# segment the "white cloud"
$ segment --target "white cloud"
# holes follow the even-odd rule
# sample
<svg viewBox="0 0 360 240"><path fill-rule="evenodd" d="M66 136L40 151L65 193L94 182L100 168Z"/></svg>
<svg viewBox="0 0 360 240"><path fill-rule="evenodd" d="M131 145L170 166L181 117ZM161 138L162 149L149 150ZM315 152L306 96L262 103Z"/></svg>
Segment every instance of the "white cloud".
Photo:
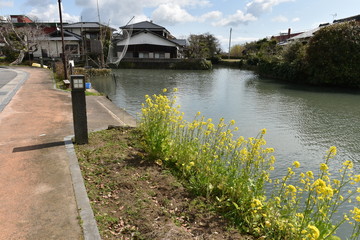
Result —
<svg viewBox="0 0 360 240"><path fill-rule="evenodd" d="M27 0L25 3L25 5L28 5L33 7L38 6L42 6L51 4L51 0ZM57 2L56 0L55 2Z"/></svg>
<svg viewBox="0 0 360 240"><path fill-rule="evenodd" d="M155 7L164 4L169 4L177 5L181 7L193 7L191 8L198 7L207 7L213 5L207 0L174 0L170 1L166 0L139 0L141 6L148 7Z"/></svg>
<svg viewBox="0 0 360 240"><path fill-rule="evenodd" d="M178 5L174 5L169 3L170 4L161 4L152 14L152 18L154 21L162 24L173 25L177 23L184 22L189 22L196 21L196 18L189 14L186 10L182 8Z"/></svg>
<svg viewBox="0 0 360 240"><path fill-rule="evenodd" d="M288 22L288 19L284 16L280 15L272 19L273 22Z"/></svg>
<svg viewBox="0 0 360 240"><path fill-rule="evenodd" d="M144 0L132 1L124 0L120 1L116 0L108 0L106 1L100 1L98 2L100 7L109 6L109 5L113 6L114 9L121 10L120 8L129 8L129 6L137 8L154 8L160 6L158 5L167 4L170 2L167 0ZM207 0L171 0L171 4L180 6L181 7L204 7L211 6L211 3ZM97 0L75 0L76 5L84 7L96 8L97 4Z"/></svg>
<svg viewBox="0 0 360 240"><path fill-rule="evenodd" d="M101 21L107 23L109 20L111 25L116 26L124 26L134 15L135 17L133 22L137 22L145 20L149 20L150 16L155 21L160 21L157 23L172 25L179 22L183 22L196 21L196 17L191 15L187 10L191 9L208 7L212 5L209 0L174 0L170 1L166 0L139 0L135 1L131 0L104 0L102 1L98 1L99 5ZM75 4L83 8L81 16L82 15L84 21L98 21L97 8L97 0L75 0ZM161 12L163 10L166 12Z"/></svg>
<svg viewBox="0 0 360 240"><path fill-rule="evenodd" d="M264 13L269 12L271 12L273 7L282 3L286 2L295 1L293 0L253 0L246 5L247 12L257 17Z"/></svg>
<svg viewBox="0 0 360 240"><path fill-rule="evenodd" d="M95 6L96 6L97 2L96 0L75 0L76 5L84 7Z"/></svg>
<svg viewBox="0 0 360 240"><path fill-rule="evenodd" d="M198 18L199 22L205 22L205 21L218 19L222 17L222 12L218 11L213 11L209 12L205 14L204 14Z"/></svg>
<svg viewBox="0 0 360 240"><path fill-rule="evenodd" d="M100 22L107 24L110 23L111 27L117 28L125 25L134 15L135 17L133 22L137 22L149 19L144 13L143 8L144 10L143 0L138 1L128 0L124 0L120 1L116 0L109 0L105 1L99 1ZM98 16L97 5L96 0L76 0L76 4L80 5L83 8L81 14L83 21L98 21Z"/></svg>
<svg viewBox="0 0 360 240"><path fill-rule="evenodd" d="M11 7L15 6L14 5L14 2L12 1L6 1L0 0L0 8Z"/></svg>
<svg viewBox="0 0 360 240"><path fill-rule="evenodd" d="M296 17L297 18L294 18L290 21L295 22L301 21L300 20L300 18Z"/></svg>
<svg viewBox="0 0 360 240"><path fill-rule="evenodd" d="M51 21L58 22L59 20L59 11L58 4L47 4L49 5L44 5L40 7L34 8L26 15L33 16L34 16L41 21ZM64 22L75 22L79 21L79 17L77 16L73 16L64 12L64 8L63 11L62 17Z"/></svg>
<svg viewBox="0 0 360 240"><path fill-rule="evenodd" d="M214 26L222 26L220 27L227 26L237 26L241 24L247 24L247 23L252 21L256 21L258 19L253 15L248 13L246 14L245 15L243 11L237 10L238 11L234 14L222 19L218 21L213 23Z"/></svg>

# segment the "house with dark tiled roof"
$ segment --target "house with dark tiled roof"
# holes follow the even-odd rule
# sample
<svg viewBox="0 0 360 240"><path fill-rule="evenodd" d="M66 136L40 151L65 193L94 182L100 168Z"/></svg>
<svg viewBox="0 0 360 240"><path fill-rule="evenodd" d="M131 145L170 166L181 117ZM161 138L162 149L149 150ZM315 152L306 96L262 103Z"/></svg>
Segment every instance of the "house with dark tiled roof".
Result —
<svg viewBox="0 0 360 240"><path fill-rule="evenodd" d="M114 40L116 45L114 56L120 56L126 47L127 44L127 50L124 58L131 59L173 59L182 58L182 50L186 45L186 40L182 39L177 39L173 36L170 33L167 29L150 21L145 21L121 27L122 31L126 31L131 32L130 39L121 36Z"/></svg>
<svg viewBox="0 0 360 240"><path fill-rule="evenodd" d="M300 34L290 38L286 41L290 42L295 41L300 41L304 43L307 43L314 35L314 34L322 28L332 25L329 23L323 23L325 24L321 24L316 28L312 29L308 31L306 31ZM360 24L360 14L355 16L354 16L336 20L333 21L333 24L355 21Z"/></svg>
<svg viewBox="0 0 360 240"><path fill-rule="evenodd" d="M56 27L55 31L54 31L46 35L40 39L40 46L37 51L32 54L36 58L40 57L45 58L60 58L62 54L62 38L60 29ZM64 44L65 44L64 48L69 58L74 59L80 58L81 52L82 37L80 35L64 30Z"/></svg>
<svg viewBox="0 0 360 240"><path fill-rule="evenodd" d="M78 23L65 24L63 25L64 33L64 46L66 54L69 59L77 60L82 56L95 55L99 55L102 49L100 44L101 38L101 30L106 36L105 32L108 32L110 34L109 38L113 37L112 36L112 32L116 30L104 25L97 22L76 22ZM55 58L61 57L62 51L62 43L61 36L60 25L56 25L56 27L44 37L41 41L41 49L34 53L34 57Z"/></svg>
<svg viewBox="0 0 360 240"><path fill-rule="evenodd" d="M334 19L333 23L340 23L344 22L355 21L360 23L360 14L355 16L354 16L341 19L335 20Z"/></svg>

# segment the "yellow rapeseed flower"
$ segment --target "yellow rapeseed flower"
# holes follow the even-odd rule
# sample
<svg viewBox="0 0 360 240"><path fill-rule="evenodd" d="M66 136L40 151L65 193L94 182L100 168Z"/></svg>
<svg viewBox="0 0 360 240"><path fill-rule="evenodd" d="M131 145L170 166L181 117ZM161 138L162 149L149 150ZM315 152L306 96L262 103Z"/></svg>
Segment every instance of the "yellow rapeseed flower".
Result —
<svg viewBox="0 0 360 240"><path fill-rule="evenodd" d="M360 175L354 175L352 179L352 180L356 182L360 182Z"/></svg>
<svg viewBox="0 0 360 240"><path fill-rule="evenodd" d="M325 171L329 169L326 163L321 163L320 165L320 169L321 171Z"/></svg>
<svg viewBox="0 0 360 240"><path fill-rule="evenodd" d="M353 215L353 219L357 222L360 222L360 209L356 207L354 207L354 209L350 211L354 216Z"/></svg>
<svg viewBox="0 0 360 240"><path fill-rule="evenodd" d="M353 164L352 161L348 160L344 162L343 165L347 167L347 169L352 169L353 168Z"/></svg>
<svg viewBox="0 0 360 240"><path fill-rule="evenodd" d="M265 128L261 130L261 134L264 134L262 135L266 134L267 130Z"/></svg>
<svg viewBox="0 0 360 240"><path fill-rule="evenodd" d="M333 189L330 187L328 186L324 188L322 193L327 196L330 197L334 196L333 195Z"/></svg>
<svg viewBox="0 0 360 240"><path fill-rule="evenodd" d="M331 146L329 149L329 151L330 155L335 156L337 154L337 150L336 146Z"/></svg>
<svg viewBox="0 0 360 240"><path fill-rule="evenodd" d="M288 185L288 188L289 192L295 193L297 190L297 188L296 187L292 185Z"/></svg>
<svg viewBox="0 0 360 240"><path fill-rule="evenodd" d="M300 167L300 163L298 161L294 161L296 162L293 162L293 166L296 168L299 168Z"/></svg>
<svg viewBox="0 0 360 240"><path fill-rule="evenodd" d="M315 177L313 176L313 172L312 171L308 171L307 173L306 171L306 175L310 178L311 178Z"/></svg>
<svg viewBox="0 0 360 240"><path fill-rule="evenodd" d="M335 179L333 180L334 184L339 185L340 185L341 182L339 180Z"/></svg>
<svg viewBox="0 0 360 240"><path fill-rule="evenodd" d="M273 153L274 152L274 148L266 148L266 151L269 153Z"/></svg>
<svg viewBox="0 0 360 240"><path fill-rule="evenodd" d="M261 209L263 205L262 206L262 202L258 199L254 198L252 201L251 206L253 208Z"/></svg>
<svg viewBox="0 0 360 240"><path fill-rule="evenodd" d="M320 235L320 231L319 230L316 226L312 225L308 225L307 229L308 229L309 234L308 236L314 239L318 239Z"/></svg>
<svg viewBox="0 0 360 240"><path fill-rule="evenodd" d="M165 87L163 90L164 93L168 91L167 90Z"/></svg>

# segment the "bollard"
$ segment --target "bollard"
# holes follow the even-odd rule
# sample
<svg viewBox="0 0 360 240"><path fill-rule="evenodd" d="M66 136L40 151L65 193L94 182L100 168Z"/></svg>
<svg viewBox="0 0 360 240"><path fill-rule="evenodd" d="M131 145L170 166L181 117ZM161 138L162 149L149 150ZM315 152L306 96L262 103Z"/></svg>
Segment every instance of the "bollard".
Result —
<svg viewBox="0 0 360 240"><path fill-rule="evenodd" d="M75 141L76 144L88 144L88 136L87 117L86 113L85 84L85 79L84 75L70 75L71 85L71 96L72 100L73 118L74 127Z"/></svg>
<svg viewBox="0 0 360 240"><path fill-rule="evenodd" d="M52 58L52 69L54 74L56 71L56 67L55 60L56 59Z"/></svg>

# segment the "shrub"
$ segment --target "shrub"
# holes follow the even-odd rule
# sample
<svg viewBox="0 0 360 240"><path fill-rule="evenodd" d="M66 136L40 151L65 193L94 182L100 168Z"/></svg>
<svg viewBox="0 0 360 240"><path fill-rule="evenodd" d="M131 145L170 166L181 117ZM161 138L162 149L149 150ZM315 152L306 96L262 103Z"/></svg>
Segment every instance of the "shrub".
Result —
<svg viewBox="0 0 360 240"><path fill-rule="evenodd" d="M57 81L61 81L64 80L64 67L62 62L60 61L56 62L55 63L55 78Z"/></svg>
<svg viewBox="0 0 360 240"><path fill-rule="evenodd" d="M359 66L360 60L360 24L353 22L335 24L321 29L320 29L310 41L308 45L306 58L309 66L309 75L310 73L312 83L321 84L340 85L356 87L360 87L360 70Z"/></svg>
<svg viewBox="0 0 360 240"><path fill-rule="evenodd" d="M101 68L103 69L93 68L83 68L76 67L73 71L75 75L76 74L84 75L87 80L94 76L106 76L111 74L111 69Z"/></svg>
<svg viewBox="0 0 360 240"><path fill-rule="evenodd" d="M12 50L13 49L7 46L6 46L2 48L2 51L5 56L5 60L8 62L12 62L17 59L17 58L19 54L19 52Z"/></svg>

